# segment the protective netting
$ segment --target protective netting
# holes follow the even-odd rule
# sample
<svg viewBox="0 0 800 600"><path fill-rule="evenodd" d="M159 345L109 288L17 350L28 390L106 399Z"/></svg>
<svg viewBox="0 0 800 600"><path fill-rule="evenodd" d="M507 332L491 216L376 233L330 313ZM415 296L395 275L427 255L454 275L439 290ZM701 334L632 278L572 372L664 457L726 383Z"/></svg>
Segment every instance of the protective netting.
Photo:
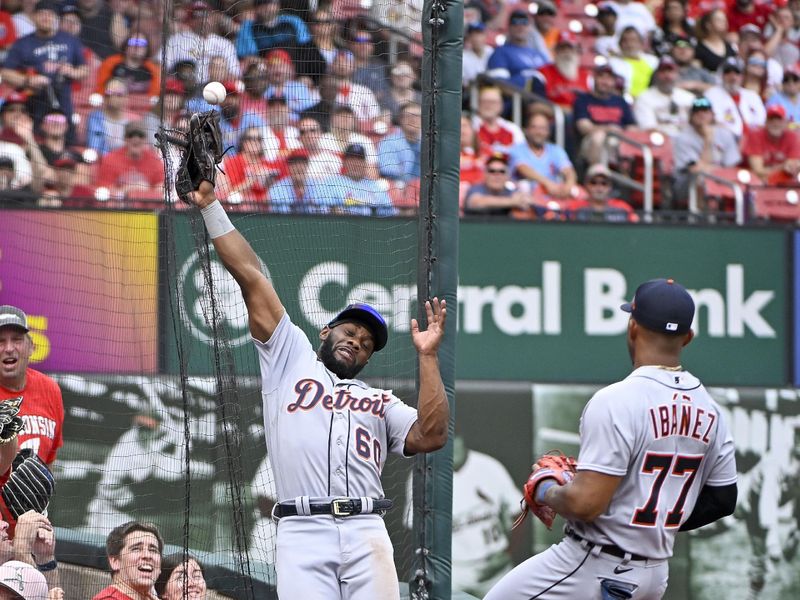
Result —
<svg viewBox="0 0 800 600"><path fill-rule="evenodd" d="M17 39L39 27L53 14L56 30L70 36L64 49L52 50L59 41L42 42L66 68L42 90L29 90L36 113L18 116L11 95L2 106L16 132L33 127L48 167L39 173L34 160L31 194L67 211L31 211L27 191L3 196L3 264L0 304L20 306L28 315L33 343L32 367L52 375L64 395L63 444L53 467L58 488L49 508L67 598L90 598L110 583L104 543L112 529L131 520L154 523L166 543L162 555L189 554L201 562L208 587L221 595L239 598L273 598L275 526L268 517L275 499L273 474L266 455L257 358L250 341L242 293L216 257L198 215L177 200L172 183L179 156L174 147L160 152L153 135L160 130L185 130L191 112L220 109L226 153L218 180L218 195L263 262L287 310L316 346L319 329L350 301L369 301L385 315L390 329L390 344L370 361L363 378L414 403L415 357L408 324L416 314L417 226L415 220L420 172L420 3L371 2L187 2L82 0L78 3L3 4L19 25ZM386 516L400 581L407 580L411 553L410 521L403 518L411 461L390 458L384 471L384 489L397 506ZM209 80L223 83L228 97L219 108L206 104L201 91Z"/></svg>

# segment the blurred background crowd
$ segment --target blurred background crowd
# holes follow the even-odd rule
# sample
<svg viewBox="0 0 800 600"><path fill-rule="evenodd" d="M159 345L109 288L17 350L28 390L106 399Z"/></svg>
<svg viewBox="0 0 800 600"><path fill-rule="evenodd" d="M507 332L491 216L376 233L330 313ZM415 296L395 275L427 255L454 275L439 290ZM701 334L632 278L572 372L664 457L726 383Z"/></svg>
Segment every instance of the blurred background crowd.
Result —
<svg viewBox="0 0 800 600"><path fill-rule="evenodd" d="M176 3L175 18L165 20L159 0L3 0L0 12L0 197L4 203L59 207L153 208L175 194L165 190L164 162L153 136L160 126L185 130L191 112L218 109L227 148L217 188L223 201L246 210L388 216L415 212L420 180L422 98L420 89L422 1L362 3L354 0L194 0ZM654 0L501 2L497 0L468 0L464 8L463 99L460 203L463 215L493 215L520 219L638 221L644 215L734 215L743 189L750 201L763 190L778 191L783 202L796 205L800 155L800 0ZM202 88L209 81L222 81L228 96L214 108L203 101Z"/></svg>

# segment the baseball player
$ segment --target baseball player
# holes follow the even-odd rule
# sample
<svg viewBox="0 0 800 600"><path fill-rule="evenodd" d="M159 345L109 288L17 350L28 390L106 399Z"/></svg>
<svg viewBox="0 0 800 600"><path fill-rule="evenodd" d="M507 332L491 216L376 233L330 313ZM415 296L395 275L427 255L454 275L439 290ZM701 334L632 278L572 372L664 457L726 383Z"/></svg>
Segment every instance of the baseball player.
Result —
<svg viewBox="0 0 800 600"><path fill-rule="evenodd" d="M536 466L529 482L534 482L532 510L551 510L567 519L563 541L517 566L491 590L484 600L578 599L597 600L625 598L653 600L661 598L667 587L668 562L677 532L695 529L733 513L737 501L737 477L733 442L720 409L697 378L680 366L681 351L693 338L694 301L685 289L672 280L659 279L640 284L632 301L620 307L630 313L626 340L634 369L628 377L597 392L584 408L580 423L580 449L575 474L537 472Z"/></svg>
<svg viewBox="0 0 800 600"><path fill-rule="evenodd" d="M438 450L446 443L450 411L438 367L437 351L445 332L446 303L435 298L426 304L428 327L422 332L416 319L411 320L412 340L419 356L419 409L409 407L387 390L373 388L355 378L373 354L386 346L388 331L383 317L368 304L351 304L319 332L320 345L316 352L303 332L292 322L270 281L262 273L257 255L233 225L215 196L213 184L205 178L189 196L189 201L200 209L209 235L222 262L241 287L260 364L267 449L273 468L278 501L273 511L277 524L276 570L278 596L283 599L314 598L364 600L400 599L392 546L381 515L393 504L384 497L380 476L389 451L405 456Z"/></svg>

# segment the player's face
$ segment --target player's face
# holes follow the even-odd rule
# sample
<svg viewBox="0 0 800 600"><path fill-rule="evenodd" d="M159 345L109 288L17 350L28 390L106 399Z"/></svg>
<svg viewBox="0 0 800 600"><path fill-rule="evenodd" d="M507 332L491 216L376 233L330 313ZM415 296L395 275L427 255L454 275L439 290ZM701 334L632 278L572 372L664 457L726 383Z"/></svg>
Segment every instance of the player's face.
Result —
<svg viewBox="0 0 800 600"><path fill-rule="evenodd" d="M33 348L29 336L21 329L13 327L2 327L0 331L0 383L10 389L20 389L24 383L25 375Z"/></svg>
<svg viewBox="0 0 800 600"><path fill-rule="evenodd" d="M125 543L118 557L109 557L109 562L112 569L116 574L116 580L143 594L148 593L154 584L160 572L161 555L157 538L152 533L141 531L134 531L126 536Z"/></svg>
<svg viewBox="0 0 800 600"><path fill-rule="evenodd" d="M328 369L343 379L350 379L356 376L367 363L374 350L374 341L371 331L362 325L354 322L346 322L331 328L324 328L320 335L323 340L319 350L319 357Z"/></svg>
<svg viewBox="0 0 800 600"><path fill-rule="evenodd" d="M170 576L162 596L162 600L177 600L192 599L201 600L205 598L207 589L202 570L197 562L190 558L186 564L176 567Z"/></svg>

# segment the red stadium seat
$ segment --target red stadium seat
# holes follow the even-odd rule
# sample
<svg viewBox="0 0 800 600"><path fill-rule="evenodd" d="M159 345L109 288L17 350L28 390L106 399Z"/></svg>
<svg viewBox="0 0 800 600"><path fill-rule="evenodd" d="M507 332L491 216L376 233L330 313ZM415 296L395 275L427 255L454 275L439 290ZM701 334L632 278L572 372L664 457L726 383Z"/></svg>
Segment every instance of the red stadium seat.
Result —
<svg viewBox="0 0 800 600"><path fill-rule="evenodd" d="M673 173L673 150L671 137L655 132L635 128L624 130L623 135L631 140L648 146L653 154L653 200L654 206L659 206L662 202L662 190L668 188L668 182L664 180ZM643 152L641 148L620 140L618 148L619 170L629 172L631 179L644 182L644 163ZM633 192L630 199L635 206L642 206L642 193Z"/></svg>
<svg viewBox="0 0 800 600"><path fill-rule="evenodd" d="M764 219L772 221L793 222L800 222L800 195L796 189L781 187L753 187L750 191L751 197L752 217L759 219Z"/></svg>

